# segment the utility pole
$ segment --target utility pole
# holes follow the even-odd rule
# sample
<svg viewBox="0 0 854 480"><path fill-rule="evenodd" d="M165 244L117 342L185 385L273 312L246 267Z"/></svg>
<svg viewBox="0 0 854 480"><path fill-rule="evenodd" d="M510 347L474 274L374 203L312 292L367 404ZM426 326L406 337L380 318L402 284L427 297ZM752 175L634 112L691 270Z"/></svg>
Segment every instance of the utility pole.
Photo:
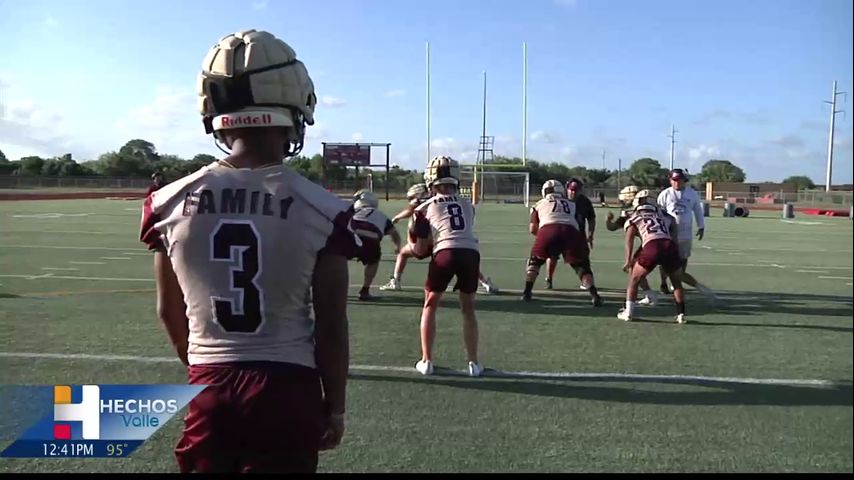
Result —
<svg viewBox="0 0 854 480"><path fill-rule="evenodd" d="M675 154L675 145L676 141L675 138L675 134L679 132L676 130L674 125L672 123L671 128L671 133L667 136L671 139L670 158L670 168L671 172L674 168Z"/></svg>
<svg viewBox="0 0 854 480"><path fill-rule="evenodd" d="M847 92L837 92L837 81L834 81L832 99L829 101L825 100L825 103L831 104L830 127L828 146L827 162L826 171L826 192L831 192L832 174L832 165L834 141L835 115L844 111L842 110L836 110L836 99L838 95L844 94Z"/></svg>
<svg viewBox="0 0 854 480"><path fill-rule="evenodd" d="M602 156L602 169L605 170L605 161L606 151L607 150L603 149Z"/></svg>
<svg viewBox="0 0 854 480"><path fill-rule="evenodd" d="M523 41L523 69L522 102L522 162L523 166L526 166L527 160L527 69L527 43Z"/></svg>
<svg viewBox="0 0 854 480"><path fill-rule="evenodd" d="M431 138L430 109L431 104L430 97L430 46L429 42L426 42L426 139L427 143L426 148L426 156L427 156L425 164L429 164L431 157Z"/></svg>

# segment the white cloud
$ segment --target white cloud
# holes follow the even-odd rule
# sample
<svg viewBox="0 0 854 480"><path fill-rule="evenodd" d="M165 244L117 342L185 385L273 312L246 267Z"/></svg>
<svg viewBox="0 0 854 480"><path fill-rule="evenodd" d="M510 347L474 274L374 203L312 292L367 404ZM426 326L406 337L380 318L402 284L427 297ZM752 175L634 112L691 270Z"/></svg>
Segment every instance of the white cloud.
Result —
<svg viewBox="0 0 854 480"><path fill-rule="evenodd" d="M346 101L342 99L327 95L320 98L319 104L327 107L334 108L342 107L346 105Z"/></svg>
<svg viewBox="0 0 854 480"><path fill-rule="evenodd" d="M195 96L184 89L160 87L152 100L134 108L117 120L115 124L119 145L131 139L140 138L152 142L160 153L177 155L188 158L198 153L216 153L212 137L205 134L197 109Z"/></svg>
<svg viewBox="0 0 854 480"><path fill-rule="evenodd" d="M720 156L720 148L716 146L712 145L700 145L696 147L690 147L688 150L688 154L689 158L693 161L702 160L708 160Z"/></svg>
<svg viewBox="0 0 854 480"><path fill-rule="evenodd" d="M329 134L328 129L324 123L316 121L314 125L310 126L307 126L306 133L306 140L326 140Z"/></svg>
<svg viewBox="0 0 854 480"><path fill-rule="evenodd" d="M385 92L384 96L389 98L400 97L406 95L406 90L402 89L396 89Z"/></svg>
<svg viewBox="0 0 854 480"><path fill-rule="evenodd" d="M255 10L262 10L266 9L268 5L268 1L266 0L260 0L262 1L257 1L252 3L252 9Z"/></svg>
<svg viewBox="0 0 854 480"><path fill-rule="evenodd" d="M351 140L354 142L359 142L363 140L364 138L363 134L359 132L358 132L351 134Z"/></svg>
<svg viewBox="0 0 854 480"><path fill-rule="evenodd" d="M0 144L8 158L18 158L31 155L54 156L70 152L78 156L82 154L92 154L89 150L82 147L72 139L67 121L62 114L52 108L38 103L16 91L13 83L5 79L0 82L3 86L2 96L0 96Z"/></svg>
<svg viewBox="0 0 854 480"><path fill-rule="evenodd" d="M560 135L553 132L548 132L539 130L531 133L530 140L537 142L542 142L548 144L555 144L560 143L561 139Z"/></svg>
<svg viewBox="0 0 854 480"><path fill-rule="evenodd" d="M780 137L776 138L770 141L770 143L780 146L795 149L803 147L805 143L803 139L799 136L791 134L787 134Z"/></svg>
<svg viewBox="0 0 854 480"><path fill-rule="evenodd" d="M52 28L56 27L60 25L60 23L56 18L52 17L47 17L43 22L44 27Z"/></svg>

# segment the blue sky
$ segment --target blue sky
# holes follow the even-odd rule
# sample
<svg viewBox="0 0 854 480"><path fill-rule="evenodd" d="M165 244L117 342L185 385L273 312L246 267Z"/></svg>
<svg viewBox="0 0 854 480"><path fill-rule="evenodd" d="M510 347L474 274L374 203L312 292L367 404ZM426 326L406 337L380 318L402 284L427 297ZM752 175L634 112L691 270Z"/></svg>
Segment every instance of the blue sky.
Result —
<svg viewBox="0 0 854 480"><path fill-rule="evenodd" d="M432 152L453 154L465 162L474 160L481 128L482 72L489 75L488 131L496 137L496 154L521 156L522 41L528 42L528 153L532 159L600 167L603 148L609 169L646 155L668 164L670 123L677 127L676 164L697 171L708 158L726 158L746 169L749 181L778 180L793 174L806 174L823 184L829 114L832 81L839 80L840 90L852 92L852 2L848 0L514 0L338 0L160 1L88 0L84 1L0 0L0 26L5 42L0 65L0 148L11 158L72 152L80 161L117 148L132 137L152 140L160 151L189 157L196 153L219 153L203 132L195 104L195 82L204 54L221 36L246 28L267 29L289 43L309 68L321 100L316 113L317 125L310 129L306 153L319 152L322 140L392 142L392 161L408 167L421 167L425 159L425 41L431 44ZM852 141L851 102L841 96L839 107L850 112L837 118L834 182L852 182Z"/></svg>

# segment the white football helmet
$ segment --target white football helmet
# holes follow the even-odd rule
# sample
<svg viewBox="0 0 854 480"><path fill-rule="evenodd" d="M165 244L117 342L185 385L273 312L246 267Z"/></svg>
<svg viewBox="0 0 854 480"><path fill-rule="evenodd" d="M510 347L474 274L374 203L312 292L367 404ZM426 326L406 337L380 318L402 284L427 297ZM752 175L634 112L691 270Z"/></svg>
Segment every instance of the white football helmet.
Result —
<svg viewBox="0 0 854 480"><path fill-rule="evenodd" d="M450 157L446 156L438 156L431 159L424 174L425 183L429 189L434 185L443 184L459 185L460 170L458 162Z"/></svg>
<svg viewBox="0 0 854 480"><path fill-rule="evenodd" d="M378 199L374 193L368 190L363 190L356 192L353 197L354 199L354 208L357 210L364 208L377 208L379 203Z"/></svg>
<svg viewBox="0 0 854 480"><path fill-rule="evenodd" d="M655 205L647 203L641 203L637 205L636 205L634 209L635 212L638 213L645 212L649 212L653 213L657 212L657 209Z"/></svg>
<svg viewBox="0 0 854 480"><path fill-rule="evenodd" d="M651 205L655 208L655 200L651 196L649 190L645 189L637 192L634 197L632 201L632 206L637 207L644 204Z"/></svg>
<svg viewBox="0 0 854 480"><path fill-rule="evenodd" d="M418 201L426 199L429 195L428 189L425 184L419 183L411 186L408 190L406 196L407 200L412 201Z"/></svg>
<svg viewBox="0 0 854 480"><path fill-rule="evenodd" d="M632 202L639 189L635 185L630 185L622 188L618 195L618 199L625 204L628 204Z"/></svg>
<svg viewBox="0 0 854 480"><path fill-rule="evenodd" d="M563 196L565 195L565 189L564 185L560 182L553 179L548 180L542 185L541 192L543 198L550 194L555 194Z"/></svg>
<svg viewBox="0 0 854 480"><path fill-rule="evenodd" d="M256 127L286 127L288 134L285 156L297 155L303 147L306 125L314 125L314 110L317 101L313 83L303 63L297 59L295 51L287 44L266 31L245 30L224 37L206 54L197 83L198 105L207 133L212 133L220 141L219 131L228 129Z"/></svg>

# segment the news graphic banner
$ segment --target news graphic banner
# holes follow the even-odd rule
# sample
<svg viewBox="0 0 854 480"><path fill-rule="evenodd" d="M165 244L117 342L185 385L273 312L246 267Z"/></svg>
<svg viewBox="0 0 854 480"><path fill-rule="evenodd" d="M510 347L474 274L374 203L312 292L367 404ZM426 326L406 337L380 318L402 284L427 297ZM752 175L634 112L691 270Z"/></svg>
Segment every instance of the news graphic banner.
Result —
<svg viewBox="0 0 854 480"><path fill-rule="evenodd" d="M0 457L23 458L79 457L97 458L127 457L204 389L205 385L56 385L4 388L0 393L4 417L0 426L6 433L15 432L15 441L0 453Z"/></svg>

